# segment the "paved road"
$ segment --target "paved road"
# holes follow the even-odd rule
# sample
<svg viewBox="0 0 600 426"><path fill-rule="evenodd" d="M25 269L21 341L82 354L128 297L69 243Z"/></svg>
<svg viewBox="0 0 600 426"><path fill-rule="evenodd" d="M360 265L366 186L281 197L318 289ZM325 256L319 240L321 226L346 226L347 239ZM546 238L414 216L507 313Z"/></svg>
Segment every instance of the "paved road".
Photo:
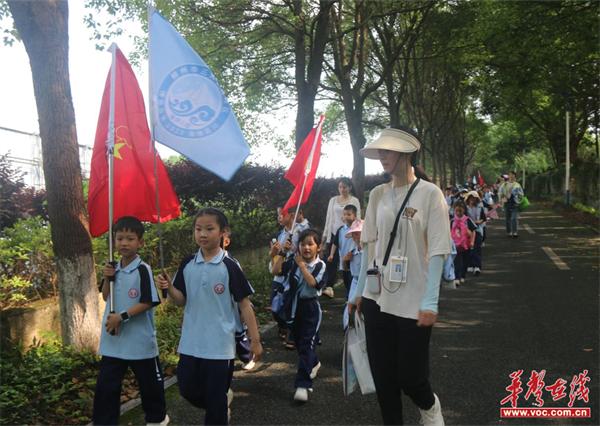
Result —
<svg viewBox="0 0 600 426"><path fill-rule="evenodd" d="M571 223L552 211L533 208L522 216L520 238L515 240L505 236L501 220L490 225L484 255L484 273L478 277L468 277L466 284L456 291L443 286L440 304L440 319L433 333L431 347L432 383L441 400L446 424L599 424L599 259L600 237L584 225ZM351 395L348 399L342 396L340 375L342 335L340 323L343 299L324 302L323 345L318 349L323 366L308 404L300 406L292 402L296 355L282 347L273 328L263 335L266 352L263 363L253 372L237 371L234 380L235 399L233 405L232 424L380 424L381 420L374 396ZM590 403L578 401L574 405L591 407L592 419L500 419L500 402L507 394L505 387L510 384L509 373L524 369L520 406L531 407L532 398L525 402L526 384L532 370L546 370L546 386L562 378L570 382L573 375L589 369ZM174 424L200 424L204 414L179 398L176 385L169 389L169 413ZM418 412L410 401L405 399L405 423L418 424ZM125 424L143 424L142 411L138 408L123 418ZM566 406L568 397L554 404L547 392L543 398L546 406ZM558 266L550 258L548 253L558 256Z"/></svg>

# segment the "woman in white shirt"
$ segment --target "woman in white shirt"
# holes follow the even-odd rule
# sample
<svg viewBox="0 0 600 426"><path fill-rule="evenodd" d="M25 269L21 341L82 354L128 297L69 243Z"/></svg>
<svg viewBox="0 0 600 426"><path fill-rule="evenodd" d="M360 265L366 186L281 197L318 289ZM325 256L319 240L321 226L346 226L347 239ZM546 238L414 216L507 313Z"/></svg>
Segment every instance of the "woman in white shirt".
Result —
<svg viewBox="0 0 600 426"><path fill-rule="evenodd" d="M369 359L384 424L403 424L402 393L408 395L418 407L425 425L444 425L439 398L433 393L429 380L429 342L433 325L437 318L439 289L444 259L452 250L447 205L441 190L429 180L416 163L420 143L416 134L408 128L388 128L373 142L360 151L365 158L379 159L385 172L392 176L392 181L375 187L370 193L361 239L363 250L363 259L355 299L349 306L350 312L355 307L364 315ZM397 214L402 208L396 227Z"/></svg>
<svg viewBox="0 0 600 426"><path fill-rule="evenodd" d="M357 210L357 219L361 218L360 202L352 193L353 186L352 182L349 178L343 177L338 180L338 187L339 195L333 197L329 200L322 240L325 244L322 244L322 256L325 261L330 251L332 240L338 229L343 225L343 211L345 206L350 204L356 206ZM327 262L327 275L328 277L327 288L323 290L323 293L332 297L333 293L332 286L336 281L339 258L337 253L331 262Z"/></svg>

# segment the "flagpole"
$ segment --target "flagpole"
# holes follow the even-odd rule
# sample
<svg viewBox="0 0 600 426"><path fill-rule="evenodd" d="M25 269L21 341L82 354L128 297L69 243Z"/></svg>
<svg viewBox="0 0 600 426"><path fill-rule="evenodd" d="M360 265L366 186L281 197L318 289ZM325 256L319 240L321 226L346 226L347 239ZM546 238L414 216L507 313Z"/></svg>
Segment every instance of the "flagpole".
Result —
<svg viewBox="0 0 600 426"><path fill-rule="evenodd" d="M297 218L302 201L306 183L311 169L312 169L312 163L314 159L314 155L318 139L320 138L324 117L325 116L321 115L318 122L313 143L309 157L305 166L304 174L304 178L294 217L291 231L291 235L293 236L296 225Z"/></svg>
<svg viewBox="0 0 600 426"><path fill-rule="evenodd" d="M114 155L115 133L114 119L115 111L115 98L116 76L116 53L118 46L113 42L108 50L112 53L111 76L110 92L109 111L108 134L107 145L108 167L108 193L109 201L108 206L109 260L110 264L114 264L113 237L114 203ZM109 282L109 295L110 313L114 313L114 277Z"/></svg>
<svg viewBox="0 0 600 426"><path fill-rule="evenodd" d="M159 188L157 164L157 152L154 134L154 121L152 104L153 100L151 97L153 92L152 89L152 68L150 65L150 59L151 51L150 47L151 39L151 34L150 27L152 14L154 11L153 1L151 0L148 3L148 64L149 76L148 81L149 85L150 119L150 133L154 156L153 160L155 184L155 195L157 218L157 233L159 240L159 261L161 273L164 273L164 256L162 236L162 231ZM167 299L168 292L166 289L162 289L162 295L163 299Z"/></svg>

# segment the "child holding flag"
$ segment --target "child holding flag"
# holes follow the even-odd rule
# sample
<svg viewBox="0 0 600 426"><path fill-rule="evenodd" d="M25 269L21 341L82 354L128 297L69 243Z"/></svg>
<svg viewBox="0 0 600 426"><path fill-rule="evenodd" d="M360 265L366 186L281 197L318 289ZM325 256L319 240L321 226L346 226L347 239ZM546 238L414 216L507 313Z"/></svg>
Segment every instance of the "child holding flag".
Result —
<svg viewBox="0 0 600 426"><path fill-rule="evenodd" d="M184 316L179 347L178 382L181 395L193 405L206 410L205 424L218 425L228 425L228 391L232 379L235 354L235 332L236 328L235 311L239 305L241 319L247 326L251 343L250 348L254 360L258 361L263 351L254 312L249 297L254 292L238 265L226 255L221 246L223 238L229 225L226 217L219 209L205 208L199 211L194 219L194 239L199 247L199 251L183 260L172 282L165 276L161 275L157 279L160 289L168 289L168 298L178 306L184 306Z"/></svg>
<svg viewBox="0 0 600 426"><path fill-rule="evenodd" d="M292 330L299 358L298 367L295 382L295 389L294 400L300 402L308 402L308 394L312 389L313 380L321 366L315 351L315 347L322 314L318 299L320 292L326 281L326 264L318 257L321 241L321 235L313 229L307 229L300 234L299 241L300 246L294 257L284 262L283 258L279 257L273 267L273 272L278 275L283 275L289 284L289 295L290 301L287 316L292 323Z"/></svg>
<svg viewBox="0 0 600 426"><path fill-rule="evenodd" d="M109 296L109 281L114 279L113 307L106 305L99 351L102 356L94 398L92 420L95 425L118 425L120 406L121 383L128 367L132 369L139 384L145 419L148 424L168 425L169 419L166 410L162 372L158 356L158 348L152 310L160 301L153 281L150 267L142 261L137 252L143 245L144 226L136 217L126 216L119 219L114 226L115 247L122 257L116 268L109 264L105 265L102 292L105 302Z"/></svg>

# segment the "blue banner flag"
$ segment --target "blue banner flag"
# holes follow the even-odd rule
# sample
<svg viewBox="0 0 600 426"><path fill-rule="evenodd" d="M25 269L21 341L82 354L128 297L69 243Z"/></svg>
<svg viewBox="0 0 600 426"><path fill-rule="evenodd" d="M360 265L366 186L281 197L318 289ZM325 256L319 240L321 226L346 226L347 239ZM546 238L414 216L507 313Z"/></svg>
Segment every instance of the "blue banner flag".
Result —
<svg viewBox="0 0 600 426"><path fill-rule="evenodd" d="M169 22L153 9L150 13L149 67L150 73L151 123L153 136L156 141L173 149L199 165L228 181L242 164L250 152L235 116L213 73L202 59Z"/></svg>

